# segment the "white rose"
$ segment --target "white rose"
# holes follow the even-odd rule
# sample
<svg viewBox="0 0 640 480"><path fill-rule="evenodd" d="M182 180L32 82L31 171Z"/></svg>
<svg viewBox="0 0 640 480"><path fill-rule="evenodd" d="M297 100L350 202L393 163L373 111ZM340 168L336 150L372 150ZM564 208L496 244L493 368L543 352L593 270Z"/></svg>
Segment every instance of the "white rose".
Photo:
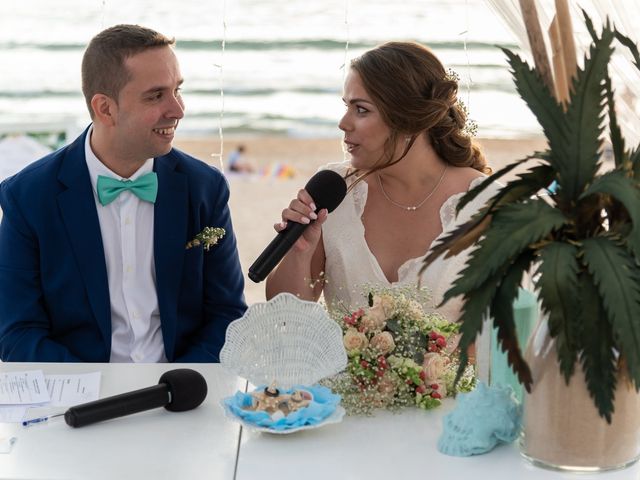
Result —
<svg viewBox="0 0 640 480"><path fill-rule="evenodd" d="M395 301L392 295L388 294L383 294L379 295L374 295L373 300L373 305L374 307L378 306L382 308L386 315L388 317L392 316L395 308Z"/></svg>
<svg viewBox="0 0 640 480"><path fill-rule="evenodd" d="M353 328L349 328L345 334L343 338L343 342L346 350L350 353L363 351L368 345L368 341L366 336L362 333Z"/></svg>
<svg viewBox="0 0 640 480"><path fill-rule="evenodd" d="M391 352L395 349L395 343L393 337L390 332L382 332L377 334L372 338L370 342L370 346L375 349L379 353L385 355Z"/></svg>
<svg viewBox="0 0 640 480"><path fill-rule="evenodd" d="M446 360L440 354L433 352L429 352L424 355L424 359L422 367L425 373L425 383L428 384L435 383L439 383L439 378L443 375L446 365Z"/></svg>
<svg viewBox="0 0 640 480"><path fill-rule="evenodd" d="M461 334L453 334L447 341L447 345L445 349L445 352L449 354L453 353L458 347L460 339L461 339Z"/></svg>
<svg viewBox="0 0 640 480"><path fill-rule="evenodd" d="M383 308L379 305L374 305L373 307L369 308L361 319L361 325L364 326L367 331L378 331L383 329L386 324L387 317Z"/></svg>
<svg viewBox="0 0 640 480"><path fill-rule="evenodd" d="M447 396L447 392L446 385L444 382L440 382L438 383L438 387L439 387L437 391L439 392L443 399L444 398Z"/></svg>
<svg viewBox="0 0 640 480"><path fill-rule="evenodd" d="M423 308L421 304L415 300L411 300L409 303L408 308L408 315L412 318L416 320L419 320L425 316L425 313Z"/></svg>
<svg viewBox="0 0 640 480"><path fill-rule="evenodd" d="M383 395L393 395L397 387L396 382L392 376L386 373L380 380L378 384L378 392Z"/></svg>

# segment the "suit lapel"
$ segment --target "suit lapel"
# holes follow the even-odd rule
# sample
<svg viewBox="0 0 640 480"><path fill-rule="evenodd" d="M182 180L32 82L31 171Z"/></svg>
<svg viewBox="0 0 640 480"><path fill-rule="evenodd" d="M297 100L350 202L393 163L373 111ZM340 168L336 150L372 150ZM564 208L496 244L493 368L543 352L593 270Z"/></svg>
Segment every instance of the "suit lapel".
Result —
<svg viewBox="0 0 640 480"><path fill-rule="evenodd" d="M101 232L92 188L84 152L85 139L87 130L69 148L61 166L58 178L68 188L58 195L58 203L63 221L68 232L70 243L80 271L94 316L97 321L106 345L111 346L111 323L110 304L107 274Z"/></svg>
<svg viewBox="0 0 640 480"><path fill-rule="evenodd" d="M183 266L185 248L187 240L185 236L188 220L188 196L187 179L185 175L174 170L178 161L175 152L155 160L154 169L158 176L158 193L154 211L154 257L155 262L157 291L166 355L170 362L174 358L175 352L176 325L177 319L177 305Z"/></svg>

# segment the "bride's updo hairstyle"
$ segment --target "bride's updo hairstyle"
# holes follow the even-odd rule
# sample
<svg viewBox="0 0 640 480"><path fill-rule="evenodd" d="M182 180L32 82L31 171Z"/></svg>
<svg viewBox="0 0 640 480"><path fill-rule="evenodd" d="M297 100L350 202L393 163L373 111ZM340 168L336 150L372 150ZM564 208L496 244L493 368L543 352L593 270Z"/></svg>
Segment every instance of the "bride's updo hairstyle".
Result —
<svg viewBox="0 0 640 480"><path fill-rule="evenodd" d="M409 42L388 42L366 52L351 62L351 68L358 73L365 89L378 109L383 120L392 132L385 144L385 153L370 172L384 168L401 160L419 135L425 132L432 146L442 160L455 167L471 167L483 173L491 172L480 149L472 140L471 136L464 130L468 116L457 100L458 85L456 79L451 76L431 50L417 43ZM411 137L402 155L398 158L393 158L398 138Z"/></svg>

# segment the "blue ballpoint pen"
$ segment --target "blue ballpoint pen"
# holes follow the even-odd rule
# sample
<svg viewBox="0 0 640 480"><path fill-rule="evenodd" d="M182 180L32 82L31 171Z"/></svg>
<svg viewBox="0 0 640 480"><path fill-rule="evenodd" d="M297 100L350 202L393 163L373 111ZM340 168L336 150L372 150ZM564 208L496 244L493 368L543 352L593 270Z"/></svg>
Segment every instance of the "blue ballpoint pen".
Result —
<svg viewBox="0 0 640 480"><path fill-rule="evenodd" d="M64 413L60 413L60 414L53 415L35 418L27 420L22 421L22 425L25 427L39 423L47 421L52 418L58 417L64 415Z"/></svg>

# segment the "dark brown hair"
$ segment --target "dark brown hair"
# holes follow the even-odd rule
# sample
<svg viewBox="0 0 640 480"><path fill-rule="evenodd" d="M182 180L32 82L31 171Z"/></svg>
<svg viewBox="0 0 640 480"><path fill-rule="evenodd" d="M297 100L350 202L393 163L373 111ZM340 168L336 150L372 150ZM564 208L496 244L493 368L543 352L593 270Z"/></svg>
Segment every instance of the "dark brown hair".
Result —
<svg viewBox="0 0 640 480"><path fill-rule="evenodd" d="M167 37L153 30L136 25L121 24L106 29L95 36L90 42L84 54L81 67L82 77L82 90L92 119L94 115L91 105L91 100L95 94L103 94L117 101L119 93L130 79L130 74L125 65L126 59L149 48L153 48L174 45L175 39Z"/></svg>
<svg viewBox="0 0 640 480"><path fill-rule="evenodd" d="M385 145L385 152L372 171L384 168L401 160L419 135L425 132L437 154L448 164L458 167L471 167L484 173L491 172L480 149L464 130L468 116L457 100L458 85L456 79L451 77L437 57L425 46L412 42L388 42L366 52L351 62L351 68L358 73L365 89L378 109L384 122L392 131ZM409 136L411 140L400 157L394 159L395 146L400 135Z"/></svg>

